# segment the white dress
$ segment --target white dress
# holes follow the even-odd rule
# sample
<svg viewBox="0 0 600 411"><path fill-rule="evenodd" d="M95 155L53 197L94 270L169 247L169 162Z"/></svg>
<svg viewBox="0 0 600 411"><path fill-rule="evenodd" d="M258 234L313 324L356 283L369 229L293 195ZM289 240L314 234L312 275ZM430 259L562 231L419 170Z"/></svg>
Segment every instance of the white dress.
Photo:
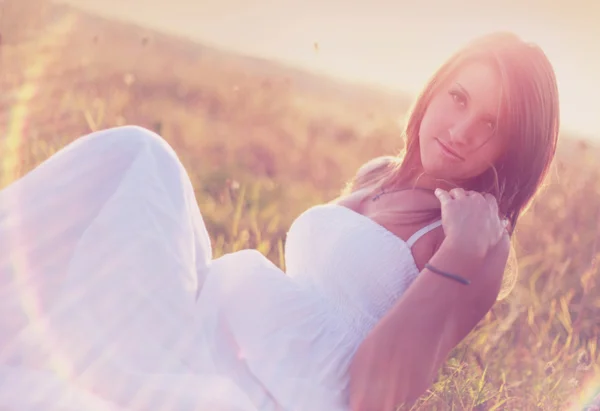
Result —
<svg viewBox="0 0 600 411"><path fill-rule="evenodd" d="M256 250L243 250L215 259L189 178L171 147L160 136L138 127L123 127L96 132L76 140L25 176L0 192L0 409L24 411L80 411L84 410L195 411L348 410L348 368L353 354L365 336L419 274L409 247L423 234L441 224L436 222L404 241L366 217L344 207L331 204L315 206L302 213L291 225L286 242L286 274Z"/></svg>

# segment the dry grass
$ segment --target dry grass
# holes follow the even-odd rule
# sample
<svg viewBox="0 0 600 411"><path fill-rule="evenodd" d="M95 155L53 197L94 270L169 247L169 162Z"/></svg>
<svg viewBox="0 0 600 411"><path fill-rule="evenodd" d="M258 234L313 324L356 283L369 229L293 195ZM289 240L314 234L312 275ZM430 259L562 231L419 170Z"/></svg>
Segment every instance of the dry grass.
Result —
<svg viewBox="0 0 600 411"><path fill-rule="evenodd" d="M213 237L216 255L247 247L256 247L281 266L286 231L294 217L307 207L333 197L361 163L374 156L399 150L397 114L407 109L407 99L328 81L254 60L237 57L139 29L85 17L65 8L40 9L31 25L9 26L21 16L29 16L27 7L10 8L10 1L3 6L0 83L3 87L0 127L5 138L0 176L3 186L10 183L74 138L95 129L124 124L137 124L159 131L178 151L192 178L206 222ZM474 333L456 349L429 393L422 399L420 410L580 410L600 388L600 312L599 271L600 172L596 163L597 151L565 140L552 174L532 207L522 219L515 242L519 258L520 279L511 297L497 304ZM20 0L21 5L38 1Z"/></svg>

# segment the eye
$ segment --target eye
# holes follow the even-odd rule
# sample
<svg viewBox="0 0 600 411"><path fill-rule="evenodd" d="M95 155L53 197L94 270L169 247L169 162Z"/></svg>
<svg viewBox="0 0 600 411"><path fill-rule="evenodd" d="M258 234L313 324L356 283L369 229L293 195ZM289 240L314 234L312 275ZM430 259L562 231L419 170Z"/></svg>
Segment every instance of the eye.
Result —
<svg viewBox="0 0 600 411"><path fill-rule="evenodd" d="M466 106L466 98L462 92L454 90L451 90L449 93L454 102L458 104L462 107Z"/></svg>
<svg viewBox="0 0 600 411"><path fill-rule="evenodd" d="M491 131L495 131L496 129L496 122L493 120L486 120L484 123L487 128Z"/></svg>

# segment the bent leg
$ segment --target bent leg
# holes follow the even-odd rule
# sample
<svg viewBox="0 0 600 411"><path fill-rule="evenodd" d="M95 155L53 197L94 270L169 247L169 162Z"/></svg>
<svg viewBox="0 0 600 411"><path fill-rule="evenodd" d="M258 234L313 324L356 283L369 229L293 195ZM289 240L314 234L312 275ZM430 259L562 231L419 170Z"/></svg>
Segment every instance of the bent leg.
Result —
<svg viewBox="0 0 600 411"><path fill-rule="evenodd" d="M121 127L101 131L82 137L65 147L28 174L0 192L0 361L19 351L17 357L29 362L53 360L43 351L59 344L66 360L78 362L76 344L88 342L87 349L108 336L109 329L118 323L123 335L138 333L137 343L142 343L142 330L153 329L164 338L184 325L183 314L191 304L211 261L210 240L198 209L191 182L174 152L162 138L147 130L137 127ZM50 323L73 333L61 335L47 328ZM47 341L50 346L42 349L39 341ZM90 340L95 333L96 342Z"/></svg>

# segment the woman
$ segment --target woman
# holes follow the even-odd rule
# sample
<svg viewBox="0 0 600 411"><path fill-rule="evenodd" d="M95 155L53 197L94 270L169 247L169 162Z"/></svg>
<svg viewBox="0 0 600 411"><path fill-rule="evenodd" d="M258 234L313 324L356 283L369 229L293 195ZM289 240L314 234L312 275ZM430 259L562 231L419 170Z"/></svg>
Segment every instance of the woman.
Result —
<svg viewBox="0 0 600 411"><path fill-rule="evenodd" d="M83 136L0 193L0 291L0 405L22 410L309 410L385 410L413 402L428 388L446 357L491 308L501 292L511 233L546 173L555 151L559 118L556 79L543 51L507 33L483 36L456 53L435 73L417 100L405 128L405 155L375 159L362 166L341 196L330 203L309 208L291 224L286 243L286 274L255 250L242 250L213 260L211 246L188 176L173 150L159 136L138 127L115 128Z"/></svg>

